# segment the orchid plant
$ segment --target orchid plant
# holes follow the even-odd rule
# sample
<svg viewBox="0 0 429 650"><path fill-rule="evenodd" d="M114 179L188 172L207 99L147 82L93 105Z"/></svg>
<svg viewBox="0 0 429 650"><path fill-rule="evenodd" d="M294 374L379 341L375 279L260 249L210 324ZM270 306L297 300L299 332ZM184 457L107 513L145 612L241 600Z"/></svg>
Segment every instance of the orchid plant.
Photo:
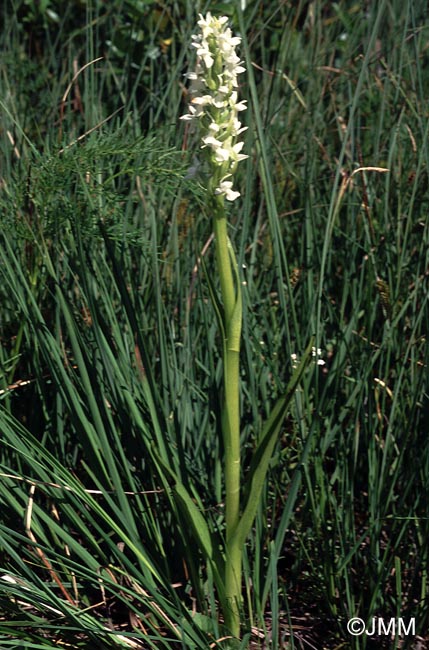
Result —
<svg viewBox="0 0 429 650"><path fill-rule="evenodd" d="M245 542L255 518L270 462L287 407L298 383L312 347L308 348L288 387L287 392L274 409L272 415L263 428L244 487L241 483L240 425L240 345L242 322L242 302L239 273L233 247L229 239L225 201L234 202L241 195L234 187L234 176L239 162L249 157L241 152L245 143L239 137L248 127L242 125L238 115L246 109L246 101L238 100L238 76L246 71L235 50L242 38L232 35L227 16L217 18L208 13L204 18L201 14L198 22L199 32L191 37L197 56L196 70L185 74L191 83L188 113L182 116L181 120L194 122L199 129L201 157L204 163L207 205L212 217L221 300L219 300L210 281L210 289L223 341L223 377L222 428L224 447L225 523L225 546L220 559L201 511L177 479L175 488L178 499L192 523L195 536L203 553L212 569L228 630L235 638L240 636L242 577L242 557ZM242 494L247 496L242 504Z"/></svg>
<svg viewBox="0 0 429 650"><path fill-rule="evenodd" d="M220 323L223 335L223 372L224 394L222 413L222 426L225 455L225 488L226 556L224 577L226 603L225 620L232 633L238 637L241 582L241 550L233 544L233 534L238 522L240 511L240 421L239 396L239 360L242 319L242 304L238 271L234 253L228 236L225 201L235 201L241 194L233 188L232 179L239 162L248 156L241 153L244 142L237 139L245 130L238 118L239 113L247 108L245 101L238 101L238 75L245 71L235 49L242 42L240 37L232 35L231 29L227 25L227 17L215 18L208 12L205 18L201 15L198 24L200 32L192 37L198 58L195 72L191 72L186 75L192 81L190 111L180 119L199 122L202 149L208 172L207 193L208 204L213 216L213 225L223 311Z"/></svg>

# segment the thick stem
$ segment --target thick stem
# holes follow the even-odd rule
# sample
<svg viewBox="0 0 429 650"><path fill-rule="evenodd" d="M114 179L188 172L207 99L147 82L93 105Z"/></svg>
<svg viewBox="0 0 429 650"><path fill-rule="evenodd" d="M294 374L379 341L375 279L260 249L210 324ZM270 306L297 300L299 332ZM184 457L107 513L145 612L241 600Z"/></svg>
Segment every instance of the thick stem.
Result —
<svg viewBox="0 0 429 650"><path fill-rule="evenodd" d="M227 603L227 610L225 614L226 624L233 636L240 637L240 617L242 558L242 549L234 541L234 534L239 522L240 510L240 421L239 398L239 351L227 349L226 353L224 382L225 389L224 418L225 458L225 477L226 539L225 592Z"/></svg>
<svg viewBox="0 0 429 650"><path fill-rule="evenodd" d="M239 399L239 351L227 349L224 370L224 385L225 390L224 403L224 416L225 458L226 515L226 540L228 545L232 538L239 520L240 504L240 422Z"/></svg>
<svg viewBox="0 0 429 650"><path fill-rule="evenodd" d="M224 613L226 626L232 635L238 639L240 636L240 616L241 594L242 570L242 548L234 543L230 545L227 544L227 553L225 569L225 589L227 602L226 606L227 608Z"/></svg>
<svg viewBox="0 0 429 650"><path fill-rule="evenodd" d="M215 212L213 220L213 226L215 238L215 244L217 263L221 289L221 294L224 308L225 328L227 330L233 314L235 303L235 294L234 281L228 244L227 222L223 204L223 200L220 196L215 198Z"/></svg>
<svg viewBox="0 0 429 650"><path fill-rule="evenodd" d="M242 548L233 543L234 533L239 522L240 510L240 429L239 354L241 327L241 308L239 286L235 287L234 278L238 278L237 269L232 268L234 256L230 253L227 229L227 223L224 210L223 201L217 201L214 219L214 227L216 252L224 311L224 325L226 339L224 343L224 400L222 408L222 422L225 457L225 507L226 529L225 585L227 608L224 613L226 624L233 636L240 637L240 616L242 557Z"/></svg>

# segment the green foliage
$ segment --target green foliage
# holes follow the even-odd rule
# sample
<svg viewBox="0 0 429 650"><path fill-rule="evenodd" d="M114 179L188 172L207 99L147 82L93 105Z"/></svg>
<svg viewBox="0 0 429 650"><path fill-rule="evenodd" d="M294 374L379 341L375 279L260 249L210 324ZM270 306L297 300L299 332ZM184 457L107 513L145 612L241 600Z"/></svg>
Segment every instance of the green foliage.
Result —
<svg viewBox="0 0 429 650"><path fill-rule="evenodd" d="M211 227L195 180L185 178L194 135L177 122L187 103L181 77L190 54L189 41L201 3L75 2L61 3L11 2L4 11L0 89L0 210L0 403L0 646L7 648L54 648L63 643L78 648L226 648L213 567L202 555L217 554L223 543L224 521L219 397L222 340L210 296L218 289L212 275ZM255 633L273 635L272 648L298 647L307 641L317 647L370 648L370 639L348 636L345 622L352 616L414 616L421 637L428 628L428 344L428 99L427 32L423 4L393 0L380 3L248 3L242 15L236 3L210 4L210 11L227 13L242 37L248 75L239 92L249 100L246 151L251 157L236 174L243 198L230 230L242 275L243 312L242 373L242 448L248 475L264 422L276 416L275 406L293 374L291 354L301 357L312 335L326 365L309 364L280 429L263 496L246 546L243 647L264 643ZM194 529L202 515L207 528L199 545ZM400 647L388 638L378 640L378 647Z"/></svg>

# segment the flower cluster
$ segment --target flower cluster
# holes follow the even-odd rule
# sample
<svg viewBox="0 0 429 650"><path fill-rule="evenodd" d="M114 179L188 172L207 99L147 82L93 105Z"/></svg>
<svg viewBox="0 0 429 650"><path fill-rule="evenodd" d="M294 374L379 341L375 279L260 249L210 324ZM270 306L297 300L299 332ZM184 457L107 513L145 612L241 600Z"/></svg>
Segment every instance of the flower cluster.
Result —
<svg viewBox="0 0 429 650"><path fill-rule="evenodd" d="M312 347L312 355L314 363L319 366L323 366L325 365L325 361L321 358L322 352L323 351L319 348ZM298 367L299 363L299 358L297 354L292 352L291 356L292 364L292 368L295 369Z"/></svg>
<svg viewBox="0 0 429 650"><path fill-rule="evenodd" d="M245 70L235 51L236 46L241 42L241 38L232 36L231 29L226 27L227 17L214 18L209 11L205 18L201 15L198 23L201 33L192 36L194 46L197 51L197 70L186 75L192 82L190 93L192 97L189 107L189 113L181 117L182 120L198 120L201 128L202 140L201 148L206 150L206 157L209 161L214 181L214 194L223 196L231 202L241 194L231 188L233 184L231 178L239 161L249 157L241 153L243 142L236 139L248 127L242 127L237 114L246 109L246 101L238 101L237 76Z"/></svg>

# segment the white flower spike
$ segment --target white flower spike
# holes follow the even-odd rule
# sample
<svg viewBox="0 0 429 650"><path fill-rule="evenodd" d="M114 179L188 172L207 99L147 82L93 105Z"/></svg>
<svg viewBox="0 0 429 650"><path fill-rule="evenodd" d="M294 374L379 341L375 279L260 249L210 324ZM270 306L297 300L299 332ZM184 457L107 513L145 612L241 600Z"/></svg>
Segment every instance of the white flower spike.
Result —
<svg viewBox="0 0 429 650"><path fill-rule="evenodd" d="M229 201L233 201L241 194L232 189L232 180L227 180L235 171L238 163L249 156L240 153L244 143L236 139L248 127L242 126L237 114L246 109L246 101L238 101L238 85L237 76L246 71L234 49L242 42L239 36L232 36L231 29L227 26L228 18L224 16L219 18L213 17L209 11L204 18L200 13L200 19L197 24L201 30L199 34L192 36L192 45L197 51L197 69L184 75L191 81L189 112L181 117L182 120L199 122L201 132L201 148L205 150L205 154L215 186L214 194L223 196Z"/></svg>

